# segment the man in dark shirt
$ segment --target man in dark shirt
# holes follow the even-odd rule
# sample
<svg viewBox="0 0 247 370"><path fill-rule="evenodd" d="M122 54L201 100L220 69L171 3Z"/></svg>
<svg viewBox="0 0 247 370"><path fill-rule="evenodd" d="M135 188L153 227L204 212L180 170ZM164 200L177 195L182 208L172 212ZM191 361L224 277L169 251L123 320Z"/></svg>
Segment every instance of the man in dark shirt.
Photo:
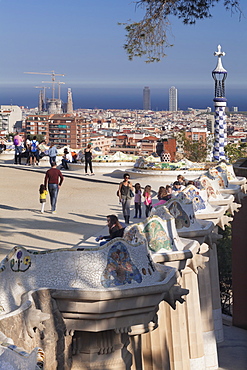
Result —
<svg viewBox="0 0 247 370"><path fill-rule="evenodd" d="M49 195L50 195L51 210L53 214L56 214L56 205L59 188L60 188L63 182L64 178L60 170L56 168L56 162L52 162L51 165L52 167L46 172L44 184L46 189L48 184Z"/></svg>

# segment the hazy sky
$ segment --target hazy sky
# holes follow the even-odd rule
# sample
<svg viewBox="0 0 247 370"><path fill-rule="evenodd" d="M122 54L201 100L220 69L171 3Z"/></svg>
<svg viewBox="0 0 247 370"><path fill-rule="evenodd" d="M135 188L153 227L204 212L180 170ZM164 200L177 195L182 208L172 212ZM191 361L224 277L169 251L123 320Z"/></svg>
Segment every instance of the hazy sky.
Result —
<svg viewBox="0 0 247 370"><path fill-rule="evenodd" d="M216 65L217 59L213 54L219 43L226 55L222 60L225 68L228 72L228 77L226 83L228 89L239 89L247 96L247 7L246 0L241 1L244 14L240 22L238 15L225 10L221 3L216 5L213 11L213 18L201 21L192 26L184 26L181 21L175 18L171 18L172 30L169 41L175 45L167 50L167 56L160 63L146 64L142 58L130 62L122 47L125 40L125 31L123 26L119 26L117 22L125 22L130 19L141 19L142 10L135 10L135 4L130 0L41 0L0 0L1 21L0 26L1 35L0 40L0 89L27 86L34 90L34 86L50 80L50 76L28 75L22 72L48 72L53 70L66 75L57 79L66 83L62 89L67 90L67 87L91 88L95 87L134 88L142 88L146 86L168 89L172 84L179 88L213 88L214 84L211 74Z"/></svg>

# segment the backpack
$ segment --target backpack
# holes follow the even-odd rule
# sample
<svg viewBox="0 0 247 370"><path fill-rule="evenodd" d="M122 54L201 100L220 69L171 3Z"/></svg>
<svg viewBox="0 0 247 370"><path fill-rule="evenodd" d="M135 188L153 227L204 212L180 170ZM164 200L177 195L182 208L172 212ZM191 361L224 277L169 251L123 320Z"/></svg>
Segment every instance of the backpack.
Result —
<svg viewBox="0 0 247 370"><path fill-rule="evenodd" d="M34 139L31 143L31 152L36 152L37 150L37 146L38 142L35 140Z"/></svg>
<svg viewBox="0 0 247 370"><path fill-rule="evenodd" d="M17 146L18 146L19 142L20 141L16 138L14 138L14 145Z"/></svg>

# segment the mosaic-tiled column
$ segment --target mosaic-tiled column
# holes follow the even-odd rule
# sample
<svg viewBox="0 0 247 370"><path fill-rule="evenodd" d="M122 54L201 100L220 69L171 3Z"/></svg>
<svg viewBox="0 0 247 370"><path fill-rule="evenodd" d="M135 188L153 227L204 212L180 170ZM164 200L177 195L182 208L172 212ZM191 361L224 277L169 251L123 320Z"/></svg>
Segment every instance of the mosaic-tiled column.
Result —
<svg viewBox="0 0 247 370"><path fill-rule="evenodd" d="M215 138L213 152L213 160L218 161L226 159L226 157L224 149L227 143L227 133L226 116L225 112L227 99L225 97L225 80L227 76L227 71L223 67L221 60L221 57L225 55L225 53L221 51L221 47L222 46L218 45L218 51L213 54L218 57L218 62L216 68L213 70L212 75L215 81L215 96L214 100L215 108Z"/></svg>
<svg viewBox="0 0 247 370"><path fill-rule="evenodd" d="M215 107L215 139L213 151L213 160L215 161L219 161L226 158L225 150L224 149L227 143L227 134L226 113L225 115L226 101L228 101L224 98L216 98L214 99Z"/></svg>

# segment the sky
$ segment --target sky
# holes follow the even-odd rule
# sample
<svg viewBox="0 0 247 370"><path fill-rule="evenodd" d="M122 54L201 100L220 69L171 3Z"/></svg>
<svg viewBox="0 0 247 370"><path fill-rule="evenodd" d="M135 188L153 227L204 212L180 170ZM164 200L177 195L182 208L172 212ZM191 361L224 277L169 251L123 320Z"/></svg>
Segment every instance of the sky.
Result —
<svg viewBox="0 0 247 370"><path fill-rule="evenodd" d="M125 29L117 23L141 19L143 11L135 8L135 3L130 0L41 0L0 0L1 21L0 26L0 104L14 104L32 107L37 106L39 89L34 86L52 86L48 83L42 85L42 81L51 81L51 77L45 75L27 74L23 72L52 72L66 75L62 77L58 76L56 80L66 82L61 87L61 98L66 101L67 88L72 88L74 108L121 108L138 109L142 108L142 93L144 86L150 86L152 109L161 110L168 108L168 89L174 85L178 90L178 105L181 110L189 107L202 108L213 106L214 84L211 73L217 63L217 58L213 55L219 43L226 54L222 59L223 65L228 72L226 83L226 95L229 107L239 106L240 110L247 110L247 48L246 44L247 26L247 5L245 0L240 0L243 13L240 21L238 14L232 14L223 7L223 0L213 8L211 19L201 20L192 26L184 26L181 20L171 17L171 29L169 40L174 46L166 49L167 56L158 63L146 64L143 57L130 62L123 48L125 40ZM47 91L47 96L51 95L51 89Z"/></svg>

